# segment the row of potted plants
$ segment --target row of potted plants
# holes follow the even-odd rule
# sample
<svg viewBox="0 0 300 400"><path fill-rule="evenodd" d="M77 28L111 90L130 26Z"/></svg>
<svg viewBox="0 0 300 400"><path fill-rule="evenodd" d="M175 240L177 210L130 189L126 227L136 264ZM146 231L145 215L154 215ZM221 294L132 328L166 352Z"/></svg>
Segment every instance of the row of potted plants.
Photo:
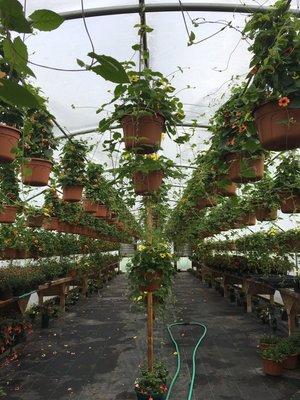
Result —
<svg viewBox="0 0 300 400"><path fill-rule="evenodd" d="M36 290L39 285L65 276L76 272L76 275L85 274L91 275L97 271L105 270L106 266L117 263L118 257L113 255L102 255L98 253L75 258L70 258L64 257L59 260L47 258L49 259L40 260L36 263L30 263L24 266L19 266L11 265L0 269L0 300L6 300L15 296L20 296L30 292Z"/></svg>
<svg viewBox="0 0 300 400"><path fill-rule="evenodd" d="M64 256L74 254L82 254L116 250L120 247L117 241L106 241L102 239L91 240L88 236L83 236L51 232L46 230L33 230L27 227L22 223L18 223L13 225L0 226L0 248L1 258L11 260L11 259L34 258L58 256Z"/></svg>

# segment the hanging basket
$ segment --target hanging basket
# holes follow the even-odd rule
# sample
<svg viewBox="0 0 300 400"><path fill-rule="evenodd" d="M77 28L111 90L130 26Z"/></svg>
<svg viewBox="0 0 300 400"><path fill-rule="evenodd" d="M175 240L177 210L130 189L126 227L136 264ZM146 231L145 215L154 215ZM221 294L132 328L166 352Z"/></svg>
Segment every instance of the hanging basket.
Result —
<svg viewBox="0 0 300 400"><path fill-rule="evenodd" d="M163 171L159 170L155 171L152 171L146 174L141 172L135 172L133 178L134 189L136 194L139 195L147 195L152 193L158 190L160 187L162 183L163 179Z"/></svg>
<svg viewBox="0 0 300 400"><path fill-rule="evenodd" d="M277 209L271 209L267 207L259 207L255 210L256 218L259 221L273 221L277 219Z"/></svg>
<svg viewBox="0 0 300 400"><path fill-rule="evenodd" d="M197 202L196 207L199 210L201 210L208 207L212 207L217 205L217 202L215 198L213 197L209 197L211 198L207 198L201 199Z"/></svg>
<svg viewBox="0 0 300 400"><path fill-rule="evenodd" d="M108 211L105 205L101 204L97 204L97 210L95 216L95 217L100 218L104 218L108 217Z"/></svg>
<svg viewBox="0 0 300 400"><path fill-rule="evenodd" d="M96 203L89 199L85 198L83 201L83 205L84 211L91 214L95 214L97 211L97 207L98 207Z"/></svg>
<svg viewBox="0 0 300 400"><path fill-rule="evenodd" d="M33 228L38 228L42 227L44 219L44 216L42 215L40 216L27 216L27 226Z"/></svg>
<svg viewBox="0 0 300 400"><path fill-rule="evenodd" d="M55 217L51 217L46 219L45 219L43 223L43 228L46 230L56 230L58 229L59 219Z"/></svg>
<svg viewBox="0 0 300 400"><path fill-rule="evenodd" d="M0 223L13 223L16 219L18 208L17 206L9 205L3 205L2 210L0 210Z"/></svg>
<svg viewBox="0 0 300 400"><path fill-rule="evenodd" d="M231 197L236 195L237 185L233 182L231 182L221 187L219 186L217 186L216 193L217 195L227 197Z"/></svg>
<svg viewBox="0 0 300 400"><path fill-rule="evenodd" d="M166 398L166 394L162 393L151 393L151 397L149 394L144 394L136 390L136 392L137 400L149 400L149 398L155 400L165 400Z"/></svg>
<svg viewBox="0 0 300 400"><path fill-rule="evenodd" d="M300 108L280 107L277 102L268 102L257 109L254 114L255 121L262 147L267 150L280 151L289 150L300 147Z"/></svg>
<svg viewBox="0 0 300 400"><path fill-rule="evenodd" d="M264 157L254 158L250 158L244 157L238 153L227 154L226 160L229 168L228 171L228 178L232 181L236 183L244 183L257 181L263 178L264 170Z"/></svg>
<svg viewBox="0 0 300 400"><path fill-rule="evenodd" d="M144 278L147 282L147 284L145 285L140 286L140 291L147 292L153 292L161 288L161 281L162 273L160 272L151 273L149 272L150 273L145 273Z"/></svg>
<svg viewBox="0 0 300 400"><path fill-rule="evenodd" d="M123 130L125 146L126 150L132 150L140 154L147 154L156 152L160 148L161 140L162 133L164 129L164 119L161 115L157 114L156 115L142 116L138 118L128 115L122 118L121 122Z"/></svg>
<svg viewBox="0 0 300 400"><path fill-rule="evenodd" d="M16 158L15 157L14 149L17 147L20 136L20 131L13 127L0 124L0 162L3 163L7 163L12 161Z"/></svg>
<svg viewBox="0 0 300 400"><path fill-rule="evenodd" d="M263 365L263 372L268 375L274 376L278 376L282 375L283 371L283 366L281 362L275 362L271 360L266 359L262 359Z"/></svg>
<svg viewBox="0 0 300 400"><path fill-rule="evenodd" d="M281 211L284 213L299 213L300 211L300 192L295 192L297 193L281 193L280 195Z"/></svg>
<svg viewBox="0 0 300 400"><path fill-rule="evenodd" d="M67 202L77 202L81 201L83 189L83 186L82 186L76 185L78 186L64 186L63 189L63 200Z"/></svg>
<svg viewBox="0 0 300 400"><path fill-rule="evenodd" d="M256 214L251 212L248 213L242 216L239 222L244 226L252 226L256 225Z"/></svg>
<svg viewBox="0 0 300 400"><path fill-rule="evenodd" d="M31 158L27 160L26 165L23 165L22 172L22 178L23 184L36 187L40 187L48 185L49 178L52 168L52 163L48 160L37 158Z"/></svg>

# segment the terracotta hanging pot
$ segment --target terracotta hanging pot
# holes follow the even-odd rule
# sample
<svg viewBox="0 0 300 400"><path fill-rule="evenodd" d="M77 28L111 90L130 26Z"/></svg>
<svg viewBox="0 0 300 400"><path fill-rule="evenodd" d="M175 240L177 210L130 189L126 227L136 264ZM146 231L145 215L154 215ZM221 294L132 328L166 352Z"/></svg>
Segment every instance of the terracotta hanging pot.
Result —
<svg viewBox="0 0 300 400"><path fill-rule="evenodd" d="M39 216L27 216L27 226L33 228L38 228L42 227L43 223L44 217L43 215Z"/></svg>
<svg viewBox="0 0 300 400"><path fill-rule="evenodd" d="M29 158L22 169L22 178L23 184L36 187L46 186L48 184L49 178L52 168L52 162L44 159L36 158Z"/></svg>
<svg viewBox="0 0 300 400"><path fill-rule="evenodd" d="M13 223L16 219L18 208L17 206L8 205L4 205L3 205L1 210L0 208L0 223Z"/></svg>
<svg viewBox="0 0 300 400"><path fill-rule="evenodd" d="M281 211L284 213L299 213L300 211L300 192L290 193L284 193L284 192L280 194Z"/></svg>
<svg viewBox="0 0 300 400"><path fill-rule="evenodd" d="M1 258L4 259L8 259L8 260L12 259L16 259L16 255L17 253L16 249L11 248L7 248L3 250L1 254Z"/></svg>
<svg viewBox="0 0 300 400"><path fill-rule="evenodd" d="M256 225L256 214L253 212L249 212L241 217L240 221L242 225L247 226L252 226Z"/></svg>
<svg viewBox="0 0 300 400"><path fill-rule="evenodd" d="M146 174L139 171L134 173L133 179L134 189L136 194L139 195L147 195L156 191L159 189L162 183L163 179L163 171L159 170L155 171L152 171Z"/></svg>
<svg viewBox="0 0 300 400"><path fill-rule="evenodd" d="M157 114L156 115L144 116L137 118L127 115L123 117L121 122L124 134L124 138L125 146L126 150L133 150L139 154L143 154L154 153L160 148L161 140L162 133L164 129L164 119L161 115Z"/></svg>
<svg viewBox="0 0 300 400"><path fill-rule="evenodd" d="M1 124L0 125L0 161L1 163L5 163L13 161L15 157L14 149L17 147L20 136L20 131L17 129L13 127Z"/></svg>
<svg viewBox="0 0 300 400"><path fill-rule="evenodd" d="M213 197L209 197L211 198L207 198L201 199L197 202L196 207L199 211L200 210L207 207L212 207L217 205L217 202L215 198Z"/></svg>
<svg viewBox="0 0 300 400"><path fill-rule="evenodd" d="M158 290L161 286L161 281L162 273L160 272L157 272L153 273L146 273L144 276L144 278L147 282L148 283L144 286L140 286L140 290L146 292L152 292Z"/></svg>
<svg viewBox="0 0 300 400"><path fill-rule="evenodd" d="M83 205L84 211L88 213L93 214L97 213L97 207L98 207L96 203L91 200L92 199L85 198L83 201Z"/></svg>
<svg viewBox="0 0 300 400"><path fill-rule="evenodd" d="M266 359L262 359L263 365L263 372L268 375L274 376L278 376L282 375L283 371L283 366L281 362L275 362L271 360Z"/></svg>
<svg viewBox="0 0 300 400"><path fill-rule="evenodd" d="M216 194L222 196L227 197L231 197L236 195L237 185L233 182L230 181L230 182L221 187L219 186L217 186L216 190ZM226 179L225 177L224 179Z"/></svg>
<svg viewBox="0 0 300 400"><path fill-rule="evenodd" d="M63 189L63 200L69 202L77 202L81 201L83 189L83 186L82 186L76 185L78 186L64 186Z"/></svg>
<svg viewBox="0 0 300 400"><path fill-rule="evenodd" d="M244 183L257 181L263 178L264 170L264 157L252 158L247 158L238 153L233 153L226 156L226 160L229 168L228 171L228 178L232 181L236 183ZM248 171L251 171L251 176L247 176L245 176L245 172L242 171L247 171L247 175L248 175Z"/></svg>
<svg viewBox="0 0 300 400"><path fill-rule="evenodd" d="M105 205L101 204L97 204L97 210L95 216L95 217L100 218L106 218L108 215L108 211Z"/></svg>
<svg viewBox="0 0 300 400"><path fill-rule="evenodd" d="M289 370L293 370L297 368L298 364L298 354L294 354L287 357L283 362L283 368Z"/></svg>
<svg viewBox="0 0 300 400"><path fill-rule="evenodd" d="M267 150L280 151L289 150L300 147L300 108L282 107L279 106L278 102L268 102L259 107L254 114L255 121L262 147Z"/></svg>
<svg viewBox="0 0 300 400"><path fill-rule="evenodd" d="M267 207L259 207L255 209L256 219L259 221L273 221L277 219L277 209L271 209Z"/></svg>
<svg viewBox="0 0 300 400"><path fill-rule="evenodd" d="M46 219L45 219L43 223L43 228L46 230L57 230L59 222L59 219L55 217L50 217Z"/></svg>

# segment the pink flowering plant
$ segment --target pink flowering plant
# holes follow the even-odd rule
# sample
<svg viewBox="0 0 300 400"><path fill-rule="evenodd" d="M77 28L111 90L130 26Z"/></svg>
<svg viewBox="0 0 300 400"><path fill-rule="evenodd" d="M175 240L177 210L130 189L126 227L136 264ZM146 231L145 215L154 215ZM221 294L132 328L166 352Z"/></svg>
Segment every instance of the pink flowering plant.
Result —
<svg viewBox="0 0 300 400"><path fill-rule="evenodd" d="M153 366L153 371L150 372L147 368L143 367L140 368L140 373L138 377L135 382L135 390L137 394L141 394L145 396L150 396L144 398L148 400L160 399L164 399L166 394L168 390L167 385L167 378L169 373L165 365L161 362L156 362Z"/></svg>

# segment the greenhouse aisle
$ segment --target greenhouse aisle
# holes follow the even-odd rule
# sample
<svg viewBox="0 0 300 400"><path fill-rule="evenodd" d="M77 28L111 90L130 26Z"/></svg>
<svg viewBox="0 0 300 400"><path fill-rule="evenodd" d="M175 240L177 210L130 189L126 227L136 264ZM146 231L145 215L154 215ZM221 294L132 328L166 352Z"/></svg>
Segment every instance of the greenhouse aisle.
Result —
<svg viewBox="0 0 300 400"><path fill-rule="evenodd" d="M20 361L0 370L0 385L7 394L3 399L22 400L133 400L132 385L136 375L136 366L141 363L146 352L144 340L145 334L145 316L141 313L134 312L130 303L126 298L124 274L115 278L100 294L79 303L64 317L54 322L50 330L40 331L33 334ZM252 317L243 313L242 309L230 304L212 289L208 289L195 278L186 272L182 272L176 277L175 290L177 301L176 306L170 305L166 317L167 322L179 319L200 321L207 324L208 330L207 338L198 355L198 369L195 388L194 400L251 400L277 400L300 399L299 395L294 395L300 387L300 371L289 372L279 379L269 378L262 375L260 360L256 352L256 346L263 327ZM170 400L185 400L190 371L189 353L198 333L197 328L181 327L176 333L179 342L183 344L183 374L174 389L174 394ZM176 355L163 326L160 322L157 326L156 339L156 353L167 357L171 373L175 368Z"/></svg>

